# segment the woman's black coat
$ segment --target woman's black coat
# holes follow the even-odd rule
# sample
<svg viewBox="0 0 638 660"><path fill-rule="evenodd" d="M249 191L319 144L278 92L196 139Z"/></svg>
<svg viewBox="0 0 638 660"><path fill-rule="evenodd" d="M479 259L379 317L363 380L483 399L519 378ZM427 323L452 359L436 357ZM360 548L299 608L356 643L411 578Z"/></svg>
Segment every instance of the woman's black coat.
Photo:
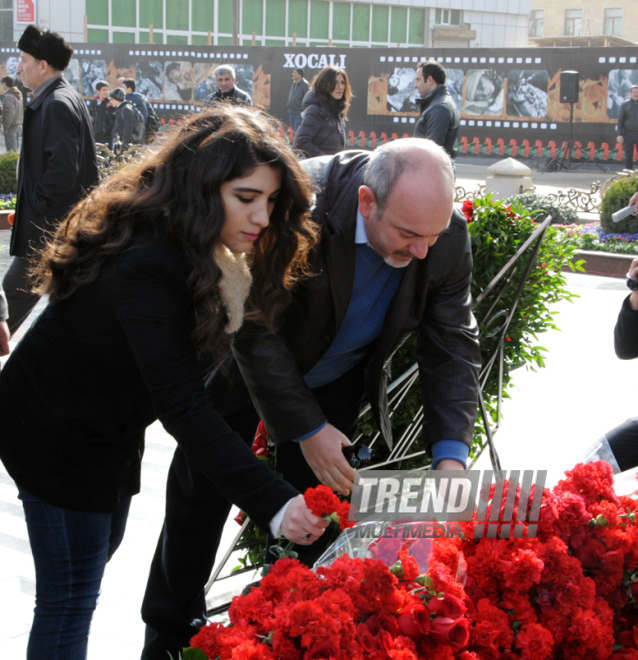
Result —
<svg viewBox="0 0 638 660"><path fill-rule="evenodd" d="M303 102L302 122L295 135L294 146L308 156L313 157L327 155L333 155L345 149L346 145L345 120L335 115L331 108L319 102L314 90L310 90L306 95Z"/></svg>
<svg viewBox="0 0 638 660"><path fill-rule="evenodd" d="M93 512L113 512L125 499L139 491L145 428L157 419L225 497L246 511L262 528L297 491L270 470L213 409L203 385L202 373L191 335L194 325L193 299L186 283L188 274L183 250L165 237L146 229L122 255L107 259L96 281L82 286L67 299L49 305L12 354L0 374L0 457L17 485L48 503L65 508Z"/></svg>

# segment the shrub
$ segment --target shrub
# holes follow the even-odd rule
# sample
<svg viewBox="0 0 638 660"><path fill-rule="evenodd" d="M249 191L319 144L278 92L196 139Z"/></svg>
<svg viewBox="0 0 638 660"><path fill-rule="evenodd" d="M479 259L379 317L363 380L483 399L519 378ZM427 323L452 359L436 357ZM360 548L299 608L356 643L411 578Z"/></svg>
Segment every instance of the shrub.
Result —
<svg viewBox="0 0 638 660"><path fill-rule="evenodd" d="M615 224L610 216L618 210L628 205L629 201L638 188L638 178L634 177L626 177L612 183L605 192L600 205L600 220L602 228L605 233L621 233L634 234L638 233L638 215L631 216Z"/></svg>
<svg viewBox="0 0 638 660"><path fill-rule="evenodd" d="M532 218L537 221L542 221L548 214L552 216L552 224L568 224L577 223L579 218L577 212L569 206L560 203L555 199L549 196L538 194L534 192L529 192L511 197L505 204L515 203L519 203L528 210Z"/></svg>
<svg viewBox="0 0 638 660"><path fill-rule="evenodd" d="M4 154L0 155L0 194L17 194L17 184L16 169L19 156L16 152L9 152Z"/></svg>

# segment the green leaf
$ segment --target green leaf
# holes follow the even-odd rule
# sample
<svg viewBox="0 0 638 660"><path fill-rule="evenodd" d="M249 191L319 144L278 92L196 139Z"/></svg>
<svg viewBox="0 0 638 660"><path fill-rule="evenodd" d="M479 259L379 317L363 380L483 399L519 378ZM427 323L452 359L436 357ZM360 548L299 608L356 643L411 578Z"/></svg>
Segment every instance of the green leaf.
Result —
<svg viewBox="0 0 638 660"><path fill-rule="evenodd" d="M208 655L199 649L193 647L183 648L182 655L182 660L209 660Z"/></svg>

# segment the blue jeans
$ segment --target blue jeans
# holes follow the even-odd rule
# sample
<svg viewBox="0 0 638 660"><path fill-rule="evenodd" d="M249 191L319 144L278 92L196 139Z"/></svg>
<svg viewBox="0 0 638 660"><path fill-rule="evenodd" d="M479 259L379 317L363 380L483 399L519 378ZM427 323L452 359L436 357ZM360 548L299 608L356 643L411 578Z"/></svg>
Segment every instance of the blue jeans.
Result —
<svg viewBox="0 0 638 660"><path fill-rule="evenodd" d="M122 541L130 503L129 497L114 514L93 513L74 511L50 505L19 488L19 496L23 504L36 571L36 605L27 651L27 660L86 660L90 624L100 591L100 586L106 564Z"/></svg>
<svg viewBox="0 0 638 660"><path fill-rule="evenodd" d="M292 128L294 134L296 133L301 123L302 119L301 114L289 113L289 123Z"/></svg>

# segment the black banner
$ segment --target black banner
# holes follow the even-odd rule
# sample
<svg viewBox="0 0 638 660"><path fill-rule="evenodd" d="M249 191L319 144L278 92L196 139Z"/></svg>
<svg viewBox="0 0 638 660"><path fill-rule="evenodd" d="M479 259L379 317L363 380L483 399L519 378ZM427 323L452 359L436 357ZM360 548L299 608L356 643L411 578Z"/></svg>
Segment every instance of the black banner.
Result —
<svg viewBox="0 0 638 660"><path fill-rule="evenodd" d="M75 54L65 76L87 100L95 95L94 83L104 78L113 89L121 77L136 78L138 90L151 101L165 124L173 125L187 112L200 110L205 97L216 89L212 71L222 63L233 65L237 73L237 86L252 95L255 104L287 123L287 101L293 67L303 67L309 80L324 66L335 65L346 68L355 97L349 113L347 129L349 146L369 148L387 140L412 135L418 113L417 96L414 88L415 66L422 59L438 59L448 71L448 85L460 111L459 151L463 153L522 156L553 156L573 130L575 158L623 161L622 147L615 142L615 126L620 104L628 99L630 86L638 83L638 47L604 48L448 49L380 49L199 46L108 44L74 44ZM570 127L570 104L560 104L560 72L568 70L579 72L579 98L573 109L573 123ZM0 47L0 75L15 75L19 52L11 43Z"/></svg>

